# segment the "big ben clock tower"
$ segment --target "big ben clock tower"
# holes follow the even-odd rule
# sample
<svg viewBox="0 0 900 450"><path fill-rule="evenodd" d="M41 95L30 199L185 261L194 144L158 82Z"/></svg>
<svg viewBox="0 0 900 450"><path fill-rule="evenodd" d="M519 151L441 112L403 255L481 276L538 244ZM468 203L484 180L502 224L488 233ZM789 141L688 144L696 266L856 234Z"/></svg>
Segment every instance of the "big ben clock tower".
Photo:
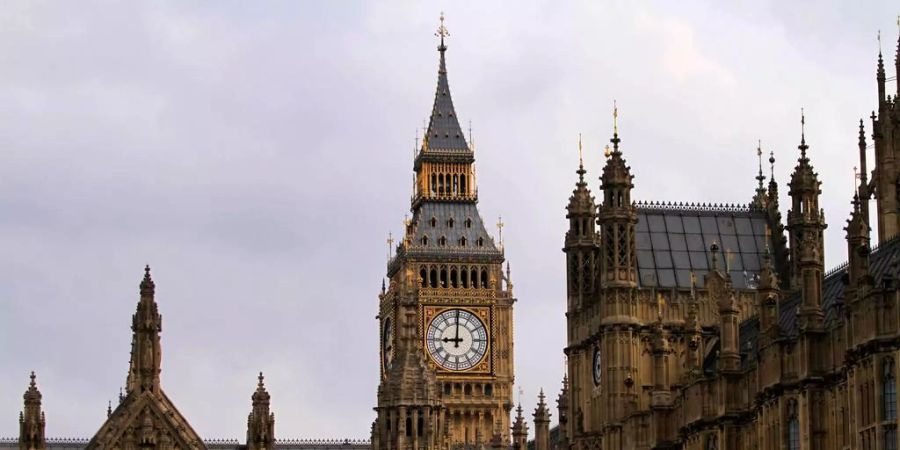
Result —
<svg viewBox="0 0 900 450"><path fill-rule="evenodd" d="M440 38L437 88L428 127L414 160L415 184L411 204L412 218L406 222L405 233L388 265L387 275L390 281L379 297L379 339L382 365L378 399L378 418L373 426L373 446L376 450L408 447L410 438L418 436L419 442L444 442L435 448L466 444L486 443L496 436L509 443L509 414L512 404L513 362L512 323L512 286L503 270L504 252L488 233L477 207L478 194L474 166L474 152L461 129L450 93L445 59L447 31L442 18L437 34ZM436 411L432 391L440 404L443 423L435 424L419 411ZM409 330L413 319L415 323L415 342L412 346L403 337ZM426 367L428 374L424 376L417 366ZM437 440L428 433L443 433Z"/></svg>

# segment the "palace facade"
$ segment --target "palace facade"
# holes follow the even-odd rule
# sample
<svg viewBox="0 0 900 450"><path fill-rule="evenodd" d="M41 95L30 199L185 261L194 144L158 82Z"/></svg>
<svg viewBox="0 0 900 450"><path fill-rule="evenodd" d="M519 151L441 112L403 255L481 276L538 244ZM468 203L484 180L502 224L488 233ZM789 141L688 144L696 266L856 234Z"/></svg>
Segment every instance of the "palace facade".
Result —
<svg viewBox="0 0 900 450"><path fill-rule="evenodd" d="M825 213L819 206L820 184L802 126L797 162L787 186L791 202L783 221L774 174L765 186L761 161L753 200L746 206L732 206L639 202L631 197L635 177L625 160L626 151L615 128L600 179L598 200L593 197L580 166L576 186L567 206L569 225L564 242L567 277L568 380L560 401L556 448L579 450L673 449L686 450L897 450L897 377L900 343L900 237L900 82L893 96L888 95L883 58L879 53L876 72L878 104L871 116L871 142L859 120L860 184L851 197L850 218L844 226L849 261L827 272L824 265ZM876 200L877 245L871 242L870 200ZM869 141L874 145L874 169L867 171ZM900 74L900 40L895 67Z"/></svg>

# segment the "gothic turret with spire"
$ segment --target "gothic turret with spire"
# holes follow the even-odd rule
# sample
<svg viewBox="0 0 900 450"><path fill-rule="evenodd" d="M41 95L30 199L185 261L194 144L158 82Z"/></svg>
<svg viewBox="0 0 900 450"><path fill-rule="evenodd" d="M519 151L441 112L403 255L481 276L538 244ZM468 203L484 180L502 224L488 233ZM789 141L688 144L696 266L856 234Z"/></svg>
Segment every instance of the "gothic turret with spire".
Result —
<svg viewBox="0 0 900 450"><path fill-rule="evenodd" d="M19 450L46 450L45 425L45 417L41 407L42 393L37 389L35 373L32 371L30 377L30 384L24 395L24 408L19 417L20 426L19 439Z"/></svg>
<svg viewBox="0 0 900 450"><path fill-rule="evenodd" d="M258 383L257 388L251 397L252 403L252 408L251 412L248 416L248 424L246 445L248 450L273 450L275 446L274 426L275 420L274 414L270 410L270 395L265 388L263 375L260 371L258 378Z"/></svg>
<svg viewBox="0 0 900 450"><path fill-rule="evenodd" d="M821 325L823 317L821 285L824 271L824 231L826 227L823 210L819 207L820 183L807 155L808 146L805 140L805 116L801 115L801 142L799 146L800 156L789 183L792 206L788 213L788 230L790 235L792 271L794 278L791 284L794 289L801 291L803 300L799 313L801 317L801 328L815 328Z"/></svg>
<svg viewBox="0 0 900 450"><path fill-rule="evenodd" d="M603 192L603 201L599 209L598 223L601 227L602 246L601 269L601 285L606 286L618 286L633 287L637 286L637 278L635 256L635 239L634 228L637 221L636 212L631 197L633 186L633 177L620 149L617 122L618 110L614 106L614 132L611 141L614 148L610 151L600 179Z"/></svg>
<svg viewBox="0 0 900 450"><path fill-rule="evenodd" d="M584 178L586 173L583 162L581 137L579 134L579 166L577 171L578 179L573 192L569 199L566 218L569 222L569 228L565 237L565 245L563 249L567 256L568 300L568 314L574 314L585 306L585 302L593 298L598 286L597 279L599 268L599 259L600 237L596 230L597 206Z"/></svg>

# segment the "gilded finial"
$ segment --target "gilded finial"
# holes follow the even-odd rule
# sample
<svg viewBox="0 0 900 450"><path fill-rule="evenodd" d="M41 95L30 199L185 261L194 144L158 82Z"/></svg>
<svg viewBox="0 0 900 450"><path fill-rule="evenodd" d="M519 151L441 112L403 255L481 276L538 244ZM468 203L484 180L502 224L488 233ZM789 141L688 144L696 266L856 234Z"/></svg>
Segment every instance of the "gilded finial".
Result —
<svg viewBox="0 0 900 450"><path fill-rule="evenodd" d="M505 224L502 219L502 216L498 216L498 221L496 225L498 229L498 235L501 248L503 247L503 242L502 231Z"/></svg>
<svg viewBox="0 0 900 450"><path fill-rule="evenodd" d="M883 54L882 53L882 44L881 35L881 31L880 28L877 32L877 39L879 55ZM898 22L900 22L900 18L898 18ZM900 25L900 23L897 24Z"/></svg>
<svg viewBox="0 0 900 450"><path fill-rule="evenodd" d="M579 133L578 143L579 159L579 168L583 167L583 158L582 139L582 135L583 134Z"/></svg>
<svg viewBox="0 0 900 450"><path fill-rule="evenodd" d="M775 162L774 151L770 151L769 164L770 162L770 174L772 179L774 179L774 164Z"/></svg>
<svg viewBox="0 0 900 450"><path fill-rule="evenodd" d="M808 148L805 141L805 113L804 108L801 107L801 143L798 147L801 151L801 158L806 158L806 151Z"/></svg>
<svg viewBox="0 0 900 450"><path fill-rule="evenodd" d="M392 249L394 241L393 237L391 232L389 232L389 235L387 240L386 240L388 247L388 258L389 260L392 255Z"/></svg>
<svg viewBox="0 0 900 450"><path fill-rule="evenodd" d="M612 152L608 145L606 145L603 152L604 156L604 157L609 158Z"/></svg>
<svg viewBox="0 0 900 450"><path fill-rule="evenodd" d="M762 155L763 153L761 147L761 140L758 140L757 154L759 167L757 179L759 183L759 188L762 189L763 185L764 175L763 177L762 162Z"/></svg>
<svg viewBox="0 0 900 450"><path fill-rule="evenodd" d="M34 371L31 371L30 376L30 387L35 388L36 386L36 376Z"/></svg>
<svg viewBox="0 0 900 450"><path fill-rule="evenodd" d="M258 386L259 388L263 388L264 386L264 376L262 371L260 371L258 377Z"/></svg>
<svg viewBox="0 0 900 450"><path fill-rule="evenodd" d="M614 134L617 134L617 116L618 118L617 109L617 104L615 98L614 101L614 108L613 112L614 126Z"/></svg>
<svg viewBox="0 0 900 450"><path fill-rule="evenodd" d="M440 47L441 50L445 50L446 48L444 41L445 37L449 37L449 32L444 24L445 19L444 12L441 12L439 20L440 20L440 24L435 34L436 37L440 37L441 42Z"/></svg>

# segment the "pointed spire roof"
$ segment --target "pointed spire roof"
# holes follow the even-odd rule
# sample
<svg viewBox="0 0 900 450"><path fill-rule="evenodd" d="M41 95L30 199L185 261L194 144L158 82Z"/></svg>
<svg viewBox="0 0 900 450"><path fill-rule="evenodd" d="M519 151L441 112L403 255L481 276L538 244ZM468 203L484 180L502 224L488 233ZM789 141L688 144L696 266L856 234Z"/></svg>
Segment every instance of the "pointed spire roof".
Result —
<svg viewBox="0 0 900 450"><path fill-rule="evenodd" d="M132 344L131 367L128 378L128 391L141 390L159 390L159 376L161 369L161 350L160 346L161 316L158 311L158 307L154 297L155 293L155 284L151 277L149 264L144 268L144 276L140 284L140 299L132 319L132 327L133 335Z"/></svg>
<svg viewBox="0 0 900 450"><path fill-rule="evenodd" d="M248 418L247 440L246 443L248 449L257 450L271 450L274 446L275 441L274 434L274 414L270 412L270 395L265 389L263 373L259 372L257 388L251 397L252 401L252 408Z"/></svg>
<svg viewBox="0 0 900 450"><path fill-rule="evenodd" d="M20 415L20 431L19 438L20 448L43 450L46 446L45 437L45 419L44 414L41 408L41 402L42 396L36 385L36 377L33 370L30 375L30 381L29 386L23 395L24 401L24 408Z"/></svg>
<svg viewBox="0 0 900 450"><path fill-rule="evenodd" d="M544 421L549 422L550 418L550 413L545 401L546 398L542 388L541 388L539 393L537 406L533 414L534 420L536 422L540 422Z"/></svg>
<svg viewBox="0 0 900 450"><path fill-rule="evenodd" d="M789 184L791 196L802 192L812 192L819 193L819 189L820 183L807 155L806 152L809 148L805 140L805 115L801 108L801 142L798 148L800 151L800 156L798 159L798 163L793 173Z"/></svg>
<svg viewBox="0 0 900 450"><path fill-rule="evenodd" d="M444 24L444 17L441 13L440 26L435 34L440 38L440 44L437 49L439 53L439 63L437 85L433 106L426 133L423 140L422 153L446 151L471 153L458 119L454 106L450 91L447 73L446 56L447 47L444 39L450 35Z"/></svg>
<svg viewBox="0 0 900 450"><path fill-rule="evenodd" d="M595 213L596 206L590 190L584 179L586 172L583 165L582 144L581 134L579 134L578 146L579 152L579 167L576 173L578 176L578 180L569 201L567 208L570 216L578 214L583 215L587 214L591 215Z"/></svg>

